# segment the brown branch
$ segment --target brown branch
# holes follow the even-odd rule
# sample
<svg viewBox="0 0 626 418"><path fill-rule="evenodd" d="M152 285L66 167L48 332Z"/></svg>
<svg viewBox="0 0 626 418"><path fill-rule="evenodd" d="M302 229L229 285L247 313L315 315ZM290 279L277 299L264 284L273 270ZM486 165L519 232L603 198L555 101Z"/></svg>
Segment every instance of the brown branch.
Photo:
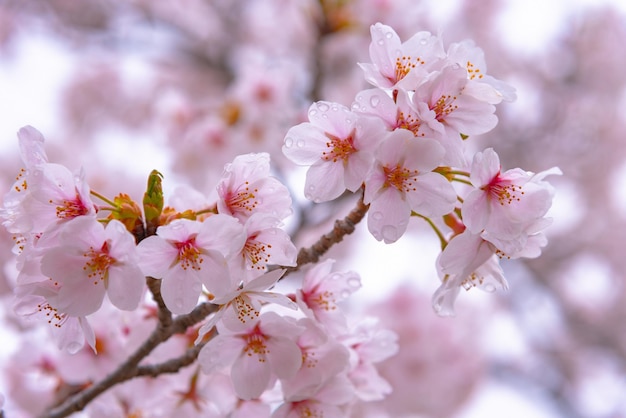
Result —
<svg viewBox="0 0 626 418"><path fill-rule="evenodd" d="M135 377L147 376L156 377L162 374L175 373L181 369L192 364L197 358L198 354L202 348L209 340L205 340L198 344L191 347L181 356L177 358L171 359L162 363L150 365L139 366L136 371Z"/></svg>
<svg viewBox="0 0 626 418"><path fill-rule="evenodd" d="M143 344L123 363L114 371L102 380L68 399L60 405L43 414L40 418L61 418L81 410L92 400L113 386L139 376L139 372L146 373L147 369L137 366L152 350L175 334L185 332L187 328L198 323L215 310L218 306L208 303L204 303L199 305L189 314L179 316L172 320L170 325L166 327L160 322L157 327ZM177 361L180 368L192 363L194 358L188 359L193 353L196 357L201 347L196 350L190 350L182 356L169 362L164 367L163 373L172 373L171 369Z"/></svg>
<svg viewBox="0 0 626 418"><path fill-rule="evenodd" d="M161 280L155 279L151 277L146 277L146 283L158 308L158 312L157 314L159 323L162 327L166 328L171 325L172 321L172 314L166 306L163 300L161 293Z"/></svg>
<svg viewBox="0 0 626 418"><path fill-rule="evenodd" d="M361 194L356 206L343 220L336 220L333 229L328 233L324 235L315 243L310 247L301 249L298 254L296 267L283 267L287 270L283 277L290 273L299 270L303 265L317 262L333 245L342 241L345 236L350 234L355 231L355 226L364 218L370 206L363 203L363 194Z"/></svg>

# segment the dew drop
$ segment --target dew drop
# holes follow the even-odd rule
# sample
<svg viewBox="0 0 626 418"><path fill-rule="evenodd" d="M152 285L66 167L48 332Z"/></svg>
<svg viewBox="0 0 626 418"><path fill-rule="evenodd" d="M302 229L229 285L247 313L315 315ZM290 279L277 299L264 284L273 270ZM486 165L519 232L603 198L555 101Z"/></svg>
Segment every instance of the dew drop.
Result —
<svg viewBox="0 0 626 418"><path fill-rule="evenodd" d="M297 139L296 146L299 148L303 148L305 145L305 141L303 139L299 139L298 141Z"/></svg>
<svg viewBox="0 0 626 418"><path fill-rule="evenodd" d="M380 101L380 97L376 95L377 96L372 96L370 99L370 105L375 108L376 107L379 105Z"/></svg>
<svg viewBox="0 0 626 418"><path fill-rule="evenodd" d="M486 284L483 289L484 289L484 291L491 293L495 292L496 288L493 284Z"/></svg>
<svg viewBox="0 0 626 418"><path fill-rule="evenodd" d="M392 242L397 240L398 236L398 232L396 227L389 225L387 225L382 228L382 234L383 238L387 241L391 241Z"/></svg>
<svg viewBox="0 0 626 418"><path fill-rule="evenodd" d="M291 148L293 145L293 138L289 137L286 137L285 140L285 144L284 144L286 148Z"/></svg>
<svg viewBox="0 0 626 418"><path fill-rule="evenodd" d="M372 218L377 221L381 220L383 217L383 216L382 212L376 212L372 214Z"/></svg>
<svg viewBox="0 0 626 418"><path fill-rule="evenodd" d="M377 42L378 44L382 46L383 44L384 46L384 41L383 39L379 39Z"/></svg>
<svg viewBox="0 0 626 418"><path fill-rule="evenodd" d="M74 354L78 352L83 346L84 345L77 342L71 342L66 346L66 350L71 354Z"/></svg>
<svg viewBox="0 0 626 418"><path fill-rule="evenodd" d="M344 290L340 292L340 298L342 299L346 299L350 296L350 292L346 290Z"/></svg>
<svg viewBox="0 0 626 418"><path fill-rule="evenodd" d="M420 44L422 45L426 45L428 41L426 41L428 40L424 38L420 40Z"/></svg>
<svg viewBox="0 0 626 418"><path fill-rule="evenodd" d="M356 277L353 277L348 280L348 285L352 288L360 288L361 284L360 280Z"/></svg>
<svg viewBox="0 0 626 418"><path fill-rule="evenodd" d="M317 107L321 112L325 112L329 110L329 105L325 103L318 103Z"/></svg>
<svg viewBox="0 0 626 418"><path fill-rule="evenodd" d="M316 189L314 185L310 185L308 188L309 193L310 192L314 192L315 190Z"/></svg>
<svg viewBox="0 0 626 418"><path fill-rule="evenodd" d="M348 125L352 124L352 120L350 118L346 118L346 120L345 120Z"/></svg>
<svg viewBox="0 0 626 418"><path fill-rule="evenodd" d="M385 35L387 39L391 39L393 36L394 35L390 32L387 32Z"/></svg>
<svg viewBox="0 0 626 418"><path fill-rule="evenodd" d="M314 116L318 113L316 109L311 109L309 112L309 116Z"/></svg>
<svg viewBox="0 0 626 418"><path fill-rule="evenodd" d="M330 276L330 280L332 280L336 281L340 280L342 276L339 274L337 273L335 273Z"/></svg>

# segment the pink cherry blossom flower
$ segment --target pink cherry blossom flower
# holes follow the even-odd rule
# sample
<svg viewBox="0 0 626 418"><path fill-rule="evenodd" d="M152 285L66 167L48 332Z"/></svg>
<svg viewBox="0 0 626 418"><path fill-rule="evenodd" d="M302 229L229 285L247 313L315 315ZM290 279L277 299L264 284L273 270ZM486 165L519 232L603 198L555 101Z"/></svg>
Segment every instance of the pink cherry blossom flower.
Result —
<svg viewBox="0 0 626 418"><path fill-rule="evenodd" d="M434 139L423 138L416 140L411 132L402 129L391 132L378 149L376 156L378 162L366 180L365 187L364 202L370 204L368 219L368 229L377 240L382 240L386 243L393 243L405 233L412 210L427 217L447 214L453 210L457 196L455 190L445 178L432 170L440 165L445 152L442 146Z"/></svg>
<svg viewBox="0 0 626 418"><path fill-rule="evenodd" d="M237 263L245 275L252 272L255 277L259 272L267 271L267 264L285 266L294 266L296 262L297 250L288 234L282 229L278 227L280 220L272 215L264 213L255 213L247 219L244 228L246 232L247 238L238 258L241 263Z"/></svg>
<svg viewBox="0 0 626 418"><path fill-rule="evenodd" d="M15 287L15 302L13 308L18 315L28 317L35 317L49 324L52 337L60 350L73 354L79 351L86 341L93 351L96 352L95 339L95 334L88 321L84 316L75 317L59 311L56 307L52 306L49 301L58 295L60 287L51 280L46 279L40 282L32 282Z"/></svg>
<svg viewBox="0 0 626 418"><path fill-rule="evenodd" d="M236 331L247 327L260 316L261 307L265 303L275 303L293 310L297 310L297 305L290 299L286 296L279 293L266 291L276 284L285 271L278 269L261 275L234 291L230 292L223 296L215 298L210 302L223 306L200 328L196 342L199 342L206 333L210 332L215 325L220 322L227 328Z"/></svg>
<svg viewBox="0 0 626 418"><path fill-rule="evenodd" d="M446 61L458 64L466 70L468 81L463 92L487 103L493 104L497 104L502 101L513 102L516 98L515 88L487 74L486 73L486 64L483 50L476 46L473 40L463 40L465 41L450 44L447 51Z"/></svg>
<svg viewBox="0 0 626 418"><path fill-rule="evenodd" d="M139 243L138 248L140 259L140 266L144 274L162 280L161 291L165 303L169 310L176 314L184 314L189 312L196 306L203 284L212 295L219 297L233 290L237 285L231 282L227 259L240 251L245 241L243 226L233 217L226 215L214 215L201 222L184 219L175 220L169 224L158 228L157 235L149 237Z"/></svg>
<svg viewBox="0 0 626 418"><path fill-rule="evenodd" d="M386 394L390 393L392 389L388 382L380 376L376 368L375 364L380 362L394 355L398 350L396 332L381 327L377 319L372 317L366 317L350 327L350 332L340 337L340 341L350 350L351 364L348 375L355 389L355 393L361 400L370 401L383 399Z"/></svg>
<svg viewBox="0 0 626 418"><path fill-rule="evenodd" d="M332 272L332 268L335 261L330 258L312 267L306 274L302 284L302 288L297 290L296 301L305 314L321 323L332 332L344 331L346 324L345 314L339 309L338 303L348 297L362 286L357 272Z"/></svg>
<svg viewBox="0 0 626 418"><path fill-rule="evenodd" d="M243 223L254 213L258 212L269 213L282 220L291 214L291 197L286 187L275 178L270 175L270 158L268 153L253 153L238 156L229 164L225 166L223 176L217 187L219 198L217 202L218 213L230 215L238 219Z"/></svg>
<svg viewBox="0 0 626 418"><path fill-rule="evenodd" d="M345 374L340 374L327 381L315 394L305 399L289 398L273 413L272 418L295 418L310 417L341 418L349 416L349 405L354 399L354 389L351 382Z"/></svg>
<svg viewBox="0 0 626 418"><path fill-rule="evenodd" d="M9 232L20 234L44 232L78 216L88 215L95 217L95 207L89 198L89 188L84 179L84 175L82 171L75 176L64 166L47 162L47 157L43 148L44 139L40 132L30 126L26 126L18 132L21 156L26 168L20 174L10 192L5 195L3 205L0 209L0 219Z"/></svg>
<svg viewBox="0 0 626 418"><path fill-rule="evenodd" d="M218 325L218 335L209 341L201 350L198 356L198 361L204 373L211 373L219 368L232 366L231 377L235 391L240 398L246 400L258 398L268 387L271 381L277 377L283 379L289 379L296 374L302 363L302 357L301 352L295 340L302 331L301 327L274 312L266 312L248 326L244 330L234 331Z"/></svg>
<svg viewBox="0 0 626 418"><path fill-rule="evenodd" d="M282 380L281 385L284 397L292 401L299 401L315 397L330 380L341 374L345 375L349 367L349 353L347 348L330 335L311 318L301 318L297 323L304 327L304 332L299 336L297 343L302 353L303 364L294 378Z"/></svg>
<svg viewBox="0 0 626 418"><path fill-rule="evenodd" d="M488 292L493 292L499 287L504 290L508 289L508 285L504 276L496 255L496 250L493 245L468 229L452 238L437 259L437 269L442 282L441 286L436 290L433 296L433 307L436 313L442 316L454 316L454 303L462 286L467 290L476 287Z"/></svg>
<svg viewBox="0 0 626 418"><path fill-rule="evenodd" d="M366 80L375 86L381 88L395 88L407 90L413 90L420 82L423 77L429 73L428 68L446 56L441 39L427 32L418 32L405 42L401 42L400 38L392 28L377 22L370 29L372 39L369 49L371 63L363 63L359 64L364 71Z"/></svg>
<svg viewBox="0 0 626 418"><path fill-rule="evenodd" d="M379 119L357 115L344 106L336 103L326 102L316 102L309 109L309 121L293 127L287 132L282 152L296 164L311 165L306 175L305 190L305 198L317 202L328 201L336 198L346 190L354 192L360 188L374 161L373 151L385 132L382 124Z"/></svg>
<svg viewBox="0 0 626 418"><path fill-rule="evenodd" d="M490 148L475 155L471 168L470 179L475 188L466 197L462 207L463 222L472 233L482 233L482 237L496 244L501 251L510 256L523 252L526 247L527 238L538 233L550 223L545 216L552 203L554 188L543 179L549 175L562 174L557 167L536 174L518 169L508 170L502 173L499 156ZM528 243L534 248L540 246L541 237L535 237L539 240Z"/></svg>
<svg viewBox="0 0 626 418"><path fill-rule="evenodd" d="M434 72L429 75L428 79L417 87L411 101L420 119L434 131L443 136L476 135L487 132L495 127L498 119L494 114L495 107L488 103L484 102L464 93L465 87L468 83L466 70L457 66L448 66L439 71Z"/></svg>
<svg viewBox="0 0 626 418"><path fill-rule="evenodd" d="M57 295L48 298L50 304L61 312L77 317L89 315L100 309L105 293L116 307L125 310L133 310L138 306L144 289L144 276L139 268L134 238L119 221L110 221L105 227L93 218L80 217L66 224L61 231L58 244L44 252L41 262L41 271L60 287Z"/></svg>

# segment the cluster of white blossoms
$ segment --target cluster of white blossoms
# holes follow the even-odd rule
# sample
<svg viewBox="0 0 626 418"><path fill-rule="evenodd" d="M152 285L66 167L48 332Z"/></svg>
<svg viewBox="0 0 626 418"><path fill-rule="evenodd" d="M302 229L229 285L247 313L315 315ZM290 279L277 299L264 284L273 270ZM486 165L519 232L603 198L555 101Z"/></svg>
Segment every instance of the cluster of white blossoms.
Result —
<svg viewBox="0 0 626 418"><path fill-rule="evenodd" d="M297 164L310 165L306 175L305 196L316 203L335 199L347 190L354 192L364 188L364 202L370 205L367 222L370 233L378 240L393 244L405 233L411 216L428 219L434 227L433 219L442 217L452 230L447 239L442 237L444 249L437 263L443 285L435 293L433 302L435 310L442 315L452 314L454 300L460 287L470 288L476 286L490 291L507 286L496 258L537 257L546 241L542 231L550 222L545 216L552 203L553 189L544 179L549 174L561 174L557 167L536 175L519 169L502 172L497 154L491 148L471 156L467 144L468 137L488 132L498 124L494 104L515 99L514 89L487 74L483 53L471 40L451 44L446 50L440 37L421 31L403 43L391 27L378 23L371 27L370 63L361 64L366 80L375 87L357 93L351 108L335 103L322 101L313 104L308 111L309 121L291 128L284 139L283 153Z"/></svg>
<svg viewBox="0 0 626 418"><path fill-rule="evenodd" d="M227 165L216 188L217 200L213 202L195 190L179 192L171 206L164 207L159 173L152 173L142 207L124 193L110 200L90 189L82 172L75 173L47 160L43 136L32 127L23 127L18 134L24 167L0 209L2 224L15 236L17 249L16 310L25 315L43 315L54 327L58 344L67 351L76 352L86 342L96 351L96 336L89 323L89 316L99 311L105 300L121 310L134 310L148 302L148 293L168 315L195 317L199 306L212 306L200 328L196 329L199 365L205 373L229 372L235 394L241 401L224 414L251 407L258 416L345 416L356 402L379 400L392 389L378 374L374 365L395 353L395 334L379 328L375 321L351 322L339 304L362 286L355 272L333 272L333 260L324 260L307 271L294 294L282 294L273 289L282 277L317 259L300 260L297 249L281 226L292 211L289 190L271 174L268 153L243 154ZM362 191L368 229L376 239L392 244L405 233L411 217L427 220L440 235L443 249L436 263L442 283L434 296L434 309L442 315L451 314L458 289L476 286L488 291L507 286L498 262L499 257L537 257L546 241L543 231L549 222L545 216L552 202L553 189L543 178L559 172L558 168L535 174L519 170L502 171L498 156L491 148L469 156L465 139L491 130L497 123L494 104L514 99L513 89L486 74L482 51L469 41L450 45L445 51L441 38L422 31L403 43L391 28L378 23L371 28L370 63L360 65L373 88L358 93L351 108L332 102L315 102L308 111L309 121L289 129L284 140L283 153L297 164L309 165L304 194L315 203L336 199L346 191Z"/></svg>

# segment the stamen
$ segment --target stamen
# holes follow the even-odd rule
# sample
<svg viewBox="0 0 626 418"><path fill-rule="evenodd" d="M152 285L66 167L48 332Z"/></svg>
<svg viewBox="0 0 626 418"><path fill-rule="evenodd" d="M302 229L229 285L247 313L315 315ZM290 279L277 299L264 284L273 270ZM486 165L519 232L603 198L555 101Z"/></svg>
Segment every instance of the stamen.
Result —
<svg viewBox="0 0 626 418"><path fill-rule="evenodd" d="M336 162L339 160L346 162L351 155L357 151L354 146L354 139L355 131L353 130L347 137L342 139L326 132L326 136L329 140L325 146L331 150L322 152L322 160Z"/></svg>

